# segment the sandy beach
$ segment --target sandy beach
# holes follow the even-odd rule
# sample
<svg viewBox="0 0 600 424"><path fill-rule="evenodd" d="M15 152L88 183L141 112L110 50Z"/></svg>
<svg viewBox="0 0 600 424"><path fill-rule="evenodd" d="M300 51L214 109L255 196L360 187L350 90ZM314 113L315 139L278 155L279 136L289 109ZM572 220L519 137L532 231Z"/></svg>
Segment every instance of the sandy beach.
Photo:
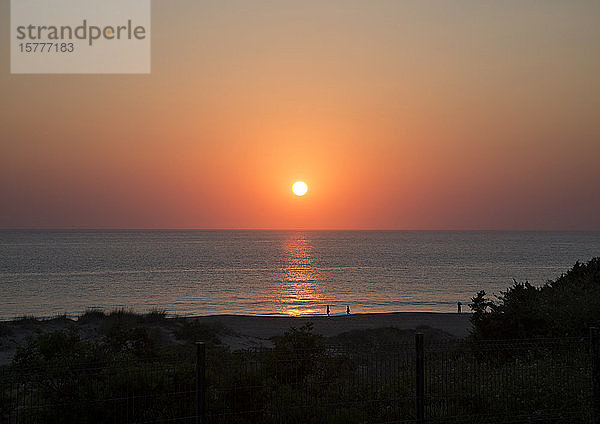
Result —
<svg viewBox="0 0 600 424"><path fill-rule="evenodd" d="M263 316L221 315L197 317L200 322L207 323L219 323L243 335L264 339L279 335L291 327L299 327L308 322L312 322L316 333L329 337L353 330L361 330L388 327L392 327L400 329L415 329L422 326L426 326L442 330L459 338L465 337L468 333L470 328L469 318L471 314L415 312L398 312L392 313L356 314L347 315L321 316L285 317L275 316L271 317Z"/></svg>
<svg viewBox="0 0 600 424"><path fill-rule="evenodd" d="M384 313L296 317L274 316L220 315L179 318L166 318L156 321L136 321L136 316L132 316L131 325L144 327L155 334L159 334L159 338L162 344L181 343L173 334L188 321L196 321L216 329L217 335L223 344L229 346L231 350L271 345L271 338L282 334L292 327L298 328L308 322L313 323L314 332L330 338L354 330L367 330L385 328L394 328L402 330L413 330L424 327L440 330L456 338L462 338L468 335L470 327L469 318L470 314L413 312L398 312L396 313ZM40 332L63 331L73 326L77 327L82 338L96 341L103 337L106 320L101 319L82 322L65 318L57 318L46 320L24 319L0 322L0 365L10 363L18 346L24 346L29 338Z"/></svg>

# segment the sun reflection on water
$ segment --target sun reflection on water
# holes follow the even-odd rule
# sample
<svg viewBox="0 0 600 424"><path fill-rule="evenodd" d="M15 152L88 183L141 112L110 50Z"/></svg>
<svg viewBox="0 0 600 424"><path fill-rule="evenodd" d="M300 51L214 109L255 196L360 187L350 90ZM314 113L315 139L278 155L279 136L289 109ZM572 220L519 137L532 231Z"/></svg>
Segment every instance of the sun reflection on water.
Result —
<svg viewBox="0 0 600 424"><path fill-rule="evenodd" d="M318 272L314 265L314 258L312 252L312 243L307 234L301 233L297 233L292 235L284 241L283 249L285 254L284 263L282 269L282 283L279 290L280 312L289 315L295 316L316 314L320 312L322 308L319 304L322 300L322 296Z"/></svg>

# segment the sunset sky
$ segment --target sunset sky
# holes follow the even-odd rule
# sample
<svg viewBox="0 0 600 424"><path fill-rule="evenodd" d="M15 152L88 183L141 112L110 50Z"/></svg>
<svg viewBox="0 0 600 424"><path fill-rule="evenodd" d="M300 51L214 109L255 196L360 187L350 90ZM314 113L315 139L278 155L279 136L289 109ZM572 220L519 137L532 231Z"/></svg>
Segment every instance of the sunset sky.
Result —
<svg viewBox="0 0 600 424"><path fill-rule="evenodd" d="M152 7L152 71L150 75L10 75L9 0L0 0L0 228L217 228L314 229L463 229L600 230L600 1L476 1L234 0L228 1L154 0ZM296 197L290 188L297 179L308 183L307 195Z"/></svg>

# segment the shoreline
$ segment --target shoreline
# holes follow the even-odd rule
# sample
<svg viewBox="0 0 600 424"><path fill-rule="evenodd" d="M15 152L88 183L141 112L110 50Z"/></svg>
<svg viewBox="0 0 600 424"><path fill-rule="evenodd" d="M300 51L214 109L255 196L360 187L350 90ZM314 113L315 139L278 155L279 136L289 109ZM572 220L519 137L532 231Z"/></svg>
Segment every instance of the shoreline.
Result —
<svg viewBox="0 0 600 424"><path fill-rule="evenodd" d="M468 320L472 312L455 313L457 312L408 311L410 312L380 312L343 314L339 313L328 316L324 314L310 315L289 315L231 314L187 315L165 314L163 320L195 320L201 323L212 324L222 324L232 330L236 331L240 328L251 333L263 334L270 334L283 328L282 332L292 327L298 327L307 322L313 322L315 331L326 336L333 336L342 332L360 329L391 327L402 329L414 329L420 326L428 326L446 331L459 338L466 337L471 326ZM0 325L10 326L25 322L42 324L63 320L76 324L84 314L77 315L63 314L39 317L32 315L25 315L7 319L0 319ZM148 315L124 310L128 314L141 318ZM108 316L114 312L105 312L101 309L90 309L90 311L101 311ZM267 328L261 330L256 326L270 324Z"/></svg>
<svg viewBox="0 0 600 424"><path fill-rule="evenodd" d="M145 309L145 312L140 312L136 309L130 309L125 306L117 306L113 308L108 308L97 306L92 306L87 308L82 312L57 312L53 315L38 315L31 313L2 317L0 317L0 323L12 322L24 319L34 319L40 321L52 320L58 318L65 318L76 321L87 312L94 311L99 311L103 312L107 315L115 311L125 311L136 315L143 316L157 310L164 310L160 308ZM213 317L228 317L232 316L252 318L252 317L267 318L320 318L327 317L326 313L321 312L309 314L295 314L297 315L276 312L270 313L260 313L212 312L204 314L181 314L164 309L165 313L165 318L178 319L191 319ZM368 315L405 314L457 314L457 312L451 312L452 307L445 310L417 310L358 312L350 312L351 316ZM344 312L338 311L330 313L330 317L349 316ZM462 314L468 314L472 313L467 308L463 308ZM457 310L455 304L453 310Z"/></svg>

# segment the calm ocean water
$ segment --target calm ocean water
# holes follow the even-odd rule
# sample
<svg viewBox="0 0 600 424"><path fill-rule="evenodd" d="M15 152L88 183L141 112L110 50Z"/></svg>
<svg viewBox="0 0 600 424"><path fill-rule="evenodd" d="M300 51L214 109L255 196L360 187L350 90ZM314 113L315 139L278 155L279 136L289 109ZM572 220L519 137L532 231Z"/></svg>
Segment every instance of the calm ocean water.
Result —
<svg viewBox="0 0 600 424"><path fill-rule="evenodd" d="M347 304L355 312L427 311L454 312L457 300L466 304L479 289L498 294L512 283L512 279L540 284L557 277L577 261L586 261L600 254L600 232L535 232L331 231L298 232L294 231L0 231L0 320L27 314L50 316L60 313L79 314L89 307L115 308L126 307L141 312L157 307L179 315L234 313L239 314L323 314L327 304L332 305L332 313L344 313Z"/></svg>

